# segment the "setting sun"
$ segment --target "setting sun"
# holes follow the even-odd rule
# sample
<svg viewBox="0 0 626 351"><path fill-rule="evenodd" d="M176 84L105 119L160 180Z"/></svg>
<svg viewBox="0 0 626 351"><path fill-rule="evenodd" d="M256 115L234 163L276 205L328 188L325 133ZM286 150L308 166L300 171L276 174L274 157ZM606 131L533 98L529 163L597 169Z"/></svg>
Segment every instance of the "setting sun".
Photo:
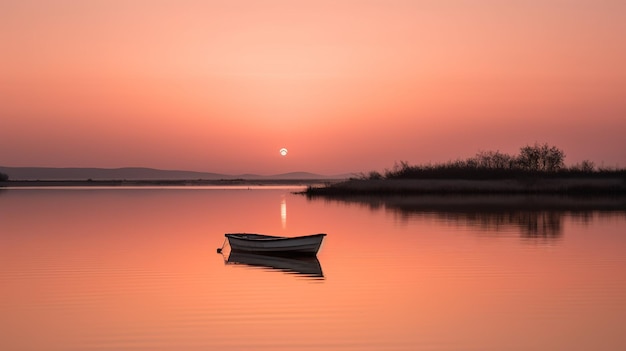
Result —
<svg viewBox="0 0 626 351"><path fill-rule="evenodd" d="M0 7L0 78L0 145L2 166L109 167L135 166L239 174L247 173L270 174L297 171L331 174L384 170L400 159L415 164L469 157L479 150L515 151L520 145L547 142L566 150L569 164L589 159L608 167L625 165L626 89L625 1L571 1L560 7L556 1L376 1L332 0L304 1L270 0L153 2L94 0L86 2L28 1L2 1ZM299 150L291 162L274 163L277 140Z"/></svg>
<svg viewBox="0 0 626 351"><path fill-rule="evenodd" d="M280 151L281 156L286 156L288 152L289 151L285 148L281 148Z"/></svg>

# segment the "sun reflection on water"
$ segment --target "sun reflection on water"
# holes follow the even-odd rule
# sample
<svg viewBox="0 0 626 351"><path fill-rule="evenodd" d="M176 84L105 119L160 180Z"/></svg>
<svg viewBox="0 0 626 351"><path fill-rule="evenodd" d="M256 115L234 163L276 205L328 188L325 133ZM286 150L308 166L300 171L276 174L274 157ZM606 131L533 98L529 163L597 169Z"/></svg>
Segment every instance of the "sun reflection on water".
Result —
<svg viewBox="0 0 626 351"><path fill-rule="evenodd" d="M287 214L286 199L283 197L281 201L280 212L281 219L282 229L286 229Z"/></svg>

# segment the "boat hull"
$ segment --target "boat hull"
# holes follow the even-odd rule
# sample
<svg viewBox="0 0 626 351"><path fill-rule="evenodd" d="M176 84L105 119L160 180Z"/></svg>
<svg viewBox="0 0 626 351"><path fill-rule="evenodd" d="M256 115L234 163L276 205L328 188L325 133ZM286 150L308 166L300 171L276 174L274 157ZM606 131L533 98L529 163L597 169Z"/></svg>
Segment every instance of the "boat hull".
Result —
<svg viewBox="0 0 626 351"><path fill-rule="evenodd" d="M239 233L225 234L228 239L232 251L252 252L266 254L303 255L315 255L318 251L326 234L317 234L295 237L281 237L258 234Z"/></svg>

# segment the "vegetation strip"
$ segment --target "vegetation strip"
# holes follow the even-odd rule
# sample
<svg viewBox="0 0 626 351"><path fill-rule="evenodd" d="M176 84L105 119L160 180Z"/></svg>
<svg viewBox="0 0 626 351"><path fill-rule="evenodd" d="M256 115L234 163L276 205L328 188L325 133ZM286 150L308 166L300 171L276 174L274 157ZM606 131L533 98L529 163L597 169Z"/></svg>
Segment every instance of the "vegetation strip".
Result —
<svg viewBox="0 0 626 351"><path fill-rule="evenodd" d="M519 155L509 155L496 151L478 152L475 157L464 160L451 161L441 164L431 164L412 166L405 162L397 163L392 170L386 170L384 174L374 171L346 181L327 185L322 187L309 186L304 193L310 196L324 196L362 194L553 194L592 195L596 194L609 195L626 194L626 169L608 168L604 167L596 168L593 162L587 161L568 167L564 165L565 153L559 148L546 144L521 147Z"/></svg>

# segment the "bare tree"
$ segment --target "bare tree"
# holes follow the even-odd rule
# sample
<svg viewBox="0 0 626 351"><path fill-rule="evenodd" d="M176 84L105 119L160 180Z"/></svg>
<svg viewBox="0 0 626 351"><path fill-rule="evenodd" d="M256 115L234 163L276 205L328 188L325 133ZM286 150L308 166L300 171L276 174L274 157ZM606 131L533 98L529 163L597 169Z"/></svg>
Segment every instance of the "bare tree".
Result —
<svg viewBox="0 0 626 351"><path fill-rule="evenodd" d="M525 146L520 149L520 154L517 159L518 166L523 169L533 171L552 172L560 170L564 167L564 163L565 153L560 149L554 146L549 146L546 142L542 145L536 143L534 146Z"/></svg>

